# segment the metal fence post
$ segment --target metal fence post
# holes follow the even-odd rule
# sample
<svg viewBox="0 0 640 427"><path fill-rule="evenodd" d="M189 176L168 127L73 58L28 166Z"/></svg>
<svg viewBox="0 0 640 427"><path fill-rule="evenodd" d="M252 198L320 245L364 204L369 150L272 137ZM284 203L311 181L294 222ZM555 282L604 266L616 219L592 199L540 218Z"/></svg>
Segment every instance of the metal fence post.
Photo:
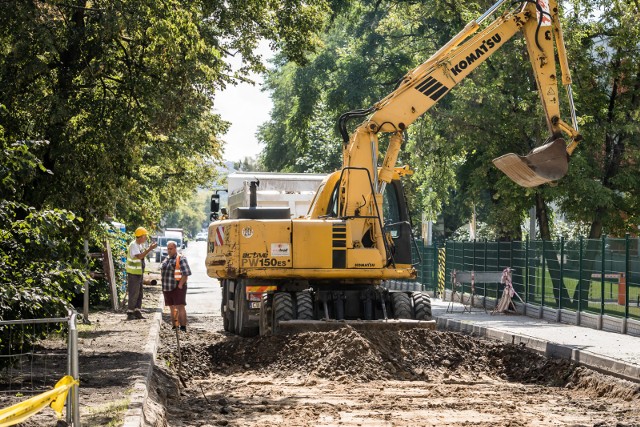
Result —
<svg viewBox="0 0 640 427"><path fill-rule="evenodd" d="M542 269L541 274L542 278L541 285L541 306L543 307L545 306L546 290L546 268L545 245L545 241L546 240L542 239Z"/></svg>
<svg viewBox="0 0 640 427"><path fill-rule="evenodd" d="M439 266L439 256L438 258L439 250L438 245L434 243L433 248L433 264L434 266L432 274L432 286L434 294L434 296L437 291L438 287L438 272L440 267Z"/></svg>
<svg viewBox="0 0 640 427"><path fill-rule="evenodd" d="M605 264L606 260L605 256L606 242L606 237L607 236L603 235L601 241L601 290L600 294L601 298L601 303L600 314L604 316L605 306Z"/></svg>
<svg viewBox="0 0 640 427"><path fill-rule="evenodd" d="M582 278L583 270L583 250L584 240L583 236L579 236L579 275L578 282L577 287L578 285L578 312L582 312L582 284L583 276Z"/></svg>
<svg viewBox="0 0 640 427"><path fill-rule="evenodd" d="M525 303L528 303L529 299L529 291L530 293L529 286L529 253L528 255L529 249L529 236L527 236L525 242Z"/></svg>
<svg viewBox="0 0 640 427"><path fill-rule="evenodd" d="M463 241L461 242L462 246L462 255L461 270L466 270L465 267L465 241Z"/></svg>
<svg viewBox="0 0 640 427"><path fill-rule="evenodd" d="M485 237L484 244L484 266L483 271L487 271L487 260L488 242L486 238ZM487 284L483 282L483 307L486 308L487 288Z"/></svg>
<svg viewBox="0 0 640 427"><path fill-rule="evenodd" d="M564 285L564 251L565 243L564 238L562 235L560 238L560 286L563 287ZM562 288L559 288L558 291L559 298L558 299L558 309L562 311Z"/></svg>
<svg viewBox="0 0 640 427"><path fill-rule="evenodd" d="M78 345L78 335L76 326L77 320L77 313L73 311L69 313L68 328L69 328L68 345L68 373L72 376L74 380L79 380L79 368ZM79 398L78 385L73 385L67 397L67 409L66 413L67 423L75 427L80 427Z"/></svg>
<svg viewBox="0 0 640 427"><path fill-rule="evenodd" d="M625 296L625 319L629 319L629 292L630 288L629 285L630 279L629 275L630 271L630 261L629 257L630 253L630 234L626 232L625 237Z"/></svg>
<svg viewBox="0 0 640 427"><path fill-rule="evenodd" d="M473 258L472 263L472 271L476 271L476 243L477 241L474 237L472 244L472 254Z"/></svg>

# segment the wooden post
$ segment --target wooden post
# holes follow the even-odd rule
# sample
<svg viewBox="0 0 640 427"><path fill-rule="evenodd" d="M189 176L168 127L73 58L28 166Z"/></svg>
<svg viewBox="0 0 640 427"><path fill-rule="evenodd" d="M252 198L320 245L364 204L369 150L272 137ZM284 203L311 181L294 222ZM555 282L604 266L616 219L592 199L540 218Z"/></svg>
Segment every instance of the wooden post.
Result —
<svg viewBox="0 0 640 427"><path fill-rule="evenodd" d="M89 281L85 280L84 286L83 305L83 323L90 323L89 318ZM89 243L88 239L84 239L84 245L85 257L87 264L89 261L90 256L89 251Z"/></svg>
<svg viewBox="0 0 640 427"><path fill-rule="evenodd" d="M110 287L112 303L112 307L115 311L119 309L119 302L117 290L117 285L115 275L115 271L112 253L109 240L105 237L103 263L103 267L105 270L105 274Z"/></svg>

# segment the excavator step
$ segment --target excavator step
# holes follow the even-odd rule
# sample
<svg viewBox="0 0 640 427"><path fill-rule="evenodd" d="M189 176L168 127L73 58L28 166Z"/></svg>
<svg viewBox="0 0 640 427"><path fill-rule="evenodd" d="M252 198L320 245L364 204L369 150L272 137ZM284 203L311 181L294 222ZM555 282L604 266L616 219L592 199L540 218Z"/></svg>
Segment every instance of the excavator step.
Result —
<svg viewBox="0 0 640 427"><path fill-rule="evenodd" d="M386 330L407 330L417 328L436 330L436 324L435 320L429 320L393 319L387 320L345 320L341 321L331 320L327 321L323 320L295 320L279 321L278 328L280 333L311 332L325 332L347 327L353 328L357 330L373 330L377 331Z"/></svg>

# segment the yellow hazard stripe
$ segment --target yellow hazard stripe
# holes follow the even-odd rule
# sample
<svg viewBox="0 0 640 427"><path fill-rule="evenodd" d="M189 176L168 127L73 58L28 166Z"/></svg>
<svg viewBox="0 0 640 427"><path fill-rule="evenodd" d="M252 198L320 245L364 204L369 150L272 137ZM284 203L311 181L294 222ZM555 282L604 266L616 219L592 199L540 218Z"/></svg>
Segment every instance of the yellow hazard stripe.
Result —
<svg viewBox="0 0 640 427"><path fill-rule="evenodd" d="M277 290L277 286L247 286L246 288L246 292L249 293L262 293L270 291L275 291Z"/></svg>
<svg viewBox="0 0 640 427"><path fill-rule="evenodd" d="M438 292L443 298L445 290L445 279L446 257L446 248L438 248Z"/></svg>
<svg viewBox="0 0 640 427"><path fill-rule="evenodd" d="M41 410L49 404L56 411L58 418L62 418L62 412L69 389L73 386L78 384L78 380L74 380L72 376L66 375L55 385L54 389L28 399L24 401L0 410L0 427L11 426L20 423L24 421Z"/></svg>

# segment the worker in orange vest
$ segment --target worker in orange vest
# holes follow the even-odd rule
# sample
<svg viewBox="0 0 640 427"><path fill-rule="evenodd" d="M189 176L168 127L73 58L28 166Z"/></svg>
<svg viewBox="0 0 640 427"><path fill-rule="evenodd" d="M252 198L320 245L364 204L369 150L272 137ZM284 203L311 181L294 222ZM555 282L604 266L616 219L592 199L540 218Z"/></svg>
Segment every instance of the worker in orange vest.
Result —
<svg viewBox="0 0 640 427"><path fill-rule="evenodd" d="M186 332L187 321L186 308L187 278L192 274L186 258L177 252L177 245L175 241L169 241L167 244L167 257L163 262L161 268L162 287L163 291L165 305L170 307L171 320L174 329L179 327L181 331Z"/></svg>

